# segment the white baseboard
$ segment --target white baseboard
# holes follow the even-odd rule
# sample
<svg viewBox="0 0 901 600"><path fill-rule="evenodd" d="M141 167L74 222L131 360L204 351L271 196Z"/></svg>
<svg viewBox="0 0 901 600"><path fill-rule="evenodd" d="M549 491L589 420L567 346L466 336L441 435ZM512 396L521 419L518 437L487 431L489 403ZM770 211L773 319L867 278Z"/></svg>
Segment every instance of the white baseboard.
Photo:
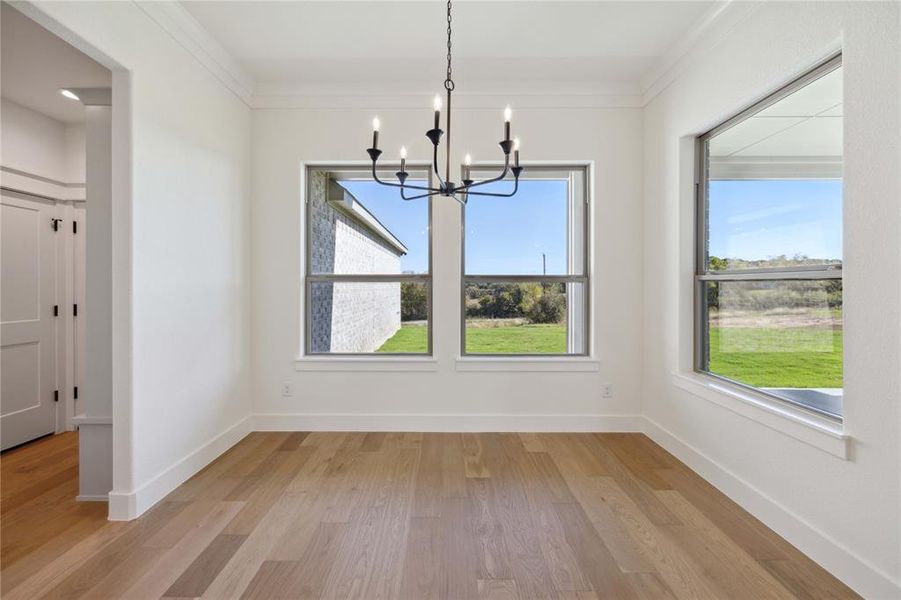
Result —
<svg viewBox="0 0 901 600"><path fill-rule="evenodd" d="M109 492L109 520L131 520L139 516L200 470L250 433L252 421L250 416L248 416L204 444L133 491L127 492Z"/></svg>
<svg viewBox="0 0 901 600"><path fill-rule="evenodd" d="M76 496L76 502L109 502L109 495L104 495L81 494Z"/></svg>
<svg viewBox="0 0 901 600"><path fill-rule="evenodd" d="M895 582L886 574L880 571L791 511L692 446L684 442L652 420L644 416L644 433L726 495L844 583L866 598L880 599L901 598L901 583Z"/></svg>
<svg viewBox="0 0 901 600"><path fill-rule="evenodd" d="M320 414L258 414L254 415L254 431L410 431L433 432L587 432L633 432L642 431L642 417L635 415L612 415L590 414L581 415L461 414Z"/></svg>

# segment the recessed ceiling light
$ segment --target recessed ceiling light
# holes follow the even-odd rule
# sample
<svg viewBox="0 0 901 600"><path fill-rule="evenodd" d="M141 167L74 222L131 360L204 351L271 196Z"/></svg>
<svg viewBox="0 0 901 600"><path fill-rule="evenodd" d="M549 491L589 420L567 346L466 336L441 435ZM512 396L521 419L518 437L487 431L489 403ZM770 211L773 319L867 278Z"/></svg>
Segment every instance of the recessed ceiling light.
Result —
<svg viewBox="0 0 901 600"><path fill-rule="evenodd" d="M67 98L74 100L79 101L80 99L76 94L71 91L67 89L62 89L61 88L60 93Z"/></svg>

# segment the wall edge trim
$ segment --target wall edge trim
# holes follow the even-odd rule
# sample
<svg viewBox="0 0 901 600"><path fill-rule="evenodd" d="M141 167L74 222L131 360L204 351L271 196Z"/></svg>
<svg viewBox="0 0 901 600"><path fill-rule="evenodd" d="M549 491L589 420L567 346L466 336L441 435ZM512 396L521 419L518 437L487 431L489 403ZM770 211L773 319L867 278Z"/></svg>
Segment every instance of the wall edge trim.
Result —
<svg viewBox="0 0 901 600"><path fill-rule="evenodd" d="M254 431L396 431L419 432L642 432L641 415L569 414L546 415L542 414L393 414L258 413L253 415Z"/></svg>

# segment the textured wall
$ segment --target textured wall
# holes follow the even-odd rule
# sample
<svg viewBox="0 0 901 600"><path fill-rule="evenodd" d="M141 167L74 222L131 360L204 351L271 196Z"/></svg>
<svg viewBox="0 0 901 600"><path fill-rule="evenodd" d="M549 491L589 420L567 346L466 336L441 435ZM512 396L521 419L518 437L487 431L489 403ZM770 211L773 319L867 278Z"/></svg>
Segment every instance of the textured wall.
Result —
<svg viewBox="0 0 901 600"><path fill-rule="evenodd" d="M325 283L313 283L311 295L312 327L312 352L373 352L400 328L400 286L399 282L385 283L371 283L351 282ZM327 203L328 174L315 170L310 176L310 214L312 237L312 269L314 274L389 274L400 273L400 257L395 250L379 237Z"/></svg>

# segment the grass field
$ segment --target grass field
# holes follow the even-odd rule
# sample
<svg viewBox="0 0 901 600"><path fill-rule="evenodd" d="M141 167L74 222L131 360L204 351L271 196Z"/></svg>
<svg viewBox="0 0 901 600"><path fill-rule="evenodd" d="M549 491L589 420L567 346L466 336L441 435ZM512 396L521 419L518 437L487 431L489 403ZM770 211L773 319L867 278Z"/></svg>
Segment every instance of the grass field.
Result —
<svg viewBox="0 0 901 600"><path fill-rule="evenodd" d="M714 327L710 329L710 361L709 370L713 373L756 387L815 388L842 388L842 331L825 328L768 328L732 327L723 329ZM467 327L467 353L478 354L550 354L566 352L566 325L546 325L525 324L503 327ZM377 352L393 352L422 353L427 351L427 328L423 326L404 326L379 348Z"/></svg>
<svg viewBox="0 0 901 600"><path fill-rule="evenodd" d="M467 352L486 354L543 354L566 353L566 326L561 324L527 324L507 327L467 327ZM422 326L402 326L400 330L379 348L377 352L403 352L414 353L427 351L427 328Z"/></svg>
<svg viewBox="0 0 901 600"><path fill-rule="evenodd" d="M756 387L815 388L842 388L842 331L825 328L743 328L710 328L710 372Z"/></svg>

